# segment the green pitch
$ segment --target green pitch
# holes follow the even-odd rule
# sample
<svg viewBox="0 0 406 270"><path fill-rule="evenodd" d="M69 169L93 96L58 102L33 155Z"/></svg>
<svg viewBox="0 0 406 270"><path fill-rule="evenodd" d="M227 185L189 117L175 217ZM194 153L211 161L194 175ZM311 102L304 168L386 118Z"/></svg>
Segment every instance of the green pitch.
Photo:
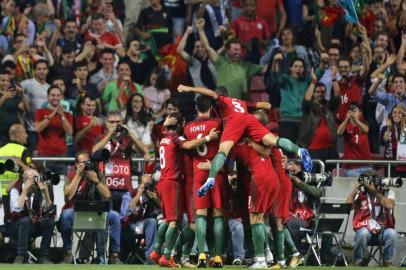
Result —
<svg viewBox="0 0 406 270"><path fill-rule="evenodd" d="M41 270L45 269L50 270L50 269L55 270L75 270L73 269L100 270L104 269L111 270L137 270L135 269L155 270L170 269L168 268L161 268L156 266L136 265L106 265L108 266L100 265L90 265L86 264L76 265L57 265L59 264L51 265L22 265L4 264L0 264L0 270L6 270L10 269L13 270L28 269ZM295 269L304 270L318 269L322 270L327 269L333 269L330 267L312 267L299 267ZM365 270L370 269L384 269L380 267L349 267L347 268L341 268L344 269L354 270L357 269L361 269ZM225 269L247 269L243 266L239 267L226 266ZM393 267L389 269L404 269L406 268Z"/></svg>

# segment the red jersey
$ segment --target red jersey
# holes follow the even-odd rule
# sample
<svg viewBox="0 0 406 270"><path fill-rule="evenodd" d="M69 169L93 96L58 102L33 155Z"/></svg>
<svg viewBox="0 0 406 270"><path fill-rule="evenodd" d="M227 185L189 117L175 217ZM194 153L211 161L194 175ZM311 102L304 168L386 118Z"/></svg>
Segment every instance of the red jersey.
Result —
<svg viewBox="0 0 406 270"><path fill-rule="evenodd" d="M345 120L347 112L348 112L349 104L353 102L357 102L357 103L361 104L362 100L361 90L364 82L359 76L355 76L353 77L352 77L350 83L345 80L341 80L337 83L339 83L340 91L340 97L341 101L338 108L337 113L337 117L338 123L340 123Z"/></svg>
<svg viewBox="0 0 406 270"><path fill-rule="evenodd" d="M247 114L248 112L248 105L250 108L252 104L239 99L223 96L219 96L218 99L218 111L219 117L221 117L222 118L224 122L226 122L228 118L235 116L237 117L242 114Z"/></svg>
<svg viewBox="0 0 406 270"><path fill-rule="evenodd" d="M346 128L344 135L344 154L343 159L356 160L369 160L371 159L369 143L368 138L368 133L363 133L357 125L349 123ZM356 168L362 166L362 164L346 164L343 168Z"/></svg>
<svg viewBox="0 0 406 270"><path fill-rule="evenodd" d="M208 135L212 129L220 130L220 119L197 118L193 121L189 122L184 128L185 137L189 140L199 139ZM212 160L217 153L219 146L219 140L211 141L208 143L203 144L193 151L193 156L194 164L197 165L197 163L206 161L207 160Z"/></svg>
<svg viewBox="0 0 406 270"><path fill-rule="evenodd" d="M159 147L159 155L161 170L161 181L166 180L181 181L182 177L183 157L182 158L183 153L180 149L185 140L181 137L170 132L168 135L161 139Z"/></svg>
<svg viewBox="0 0 406 270"><path fill-rule="evenodd" d="M95 124L82 139L77 142L76 147L76 151L80 151L85 150L91 152L92 148L96 141L96 137L104 133L104 129L102 124ZM91 121L92 118L86 115L80 115L76 117L75 122L75 128L76 132L77 132L83 129L88 126Z"/></svg>
<svg viewBox="0 0 406 270"><path fill-rule="evenodd" d="M268 174L271 172L266 168L272 168L272 161L271 157L263 157L260 155L251 147L245 141L234 146L233 150L236 157L244 162L247 167L248 171L250 172L251 176L258 175Z"/></svg>
<svg viewBox="0 0 406 270"><path fill-rule="evenodd" d="M51 118L48 125L45 129L38 133L38 144L37 146L39 154L44 155L62 155L66 154L67 150L66 139L66 135L62 125L61 115L57 114ZM38 109L35 113L35 122L39 122L43 121L46 117L52 113L52 109L44 108L42 109ZM73 122L73 118L71 114L67 112L63 112L67 122L68 121L72 126Z"/></svg>
<svg viewBox="0 0 406 270"><path fill-rule="evenodd" d="M233 21L232 26L233 30L236 32L237 38L240 42L246 43L250 42L252 39L257 38L260 42L266 40L270 38L270 33L268 24L265 20L261 18L249 19L243 16L239 16L236 20Z"/></svg>

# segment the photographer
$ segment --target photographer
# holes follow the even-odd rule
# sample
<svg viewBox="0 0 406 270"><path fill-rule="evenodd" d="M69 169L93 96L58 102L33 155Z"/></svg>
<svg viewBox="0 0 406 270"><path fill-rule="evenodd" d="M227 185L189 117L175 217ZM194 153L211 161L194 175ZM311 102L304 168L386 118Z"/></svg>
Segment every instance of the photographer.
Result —
<svg viewBox="0 0 406 270"><path fill-rule="evenodd" d="M106 178L106 184L112 193L113 209L119 213L121 204L122 197L125 192L132 190L131 173L131 153L133 150L133 146L142 153L144 154L144 158L149 161L150 160L148 148L138 139L135 137L134 133L130 132L127 126L122 124L123 120L121 113L118 111L110 111L106 117L106 127L107 133L103 135L93 147L92 152L93 154L101 150L106 149L110 152L110 159L103 164L103 172Z"/></svg>
<svg viewBox="0 0 406 270"><path fill-rule="evenodd" d="M322 195L322 191L311 183L307 183L299 177L302 169L299 161L289 161L286 168L289 171L290 177L289 177L293 185L289 209L289 217L288 215L286 226L290 233L293 241L296 247L301 247L301 240L305 237L304 233L300 231L300 228L310 228L313 224L315 216L314 209L314 204L319 201L319 200Z"/></svg>
<svg viewBox="0 0 406 270"><path fill-rule="evenodd" d="M356 181L354 190L348 196L346 202L351 203L354 210L353 227L355 234L354 265L358 266L369 263L363 260L368 257L368 249L367 244L373 241L382 244L383 248L383 260L384 266L391 266L394 258L397 238L397 232L394 230L395 222L393 211L395 204L395 195L393 191L389 189L388 183L384 182L378 175L378 172L374 170L369 170L362 173Z"/></svg>
<svg viewBox="0 0 406 270"><path fill-rule="evenodd" d="M11 212L6 218L6 222L9 223L9 228L12 238L17 239L17 256L14 263L28 263L28 248L30 245L30 239L38 236L42 236L40 251L39 263L51 263L49 259L49 249L54 227L54 221L56 210L53 200L52 187L41 179L41 177L37 171L33 169L26 169L22 176L22 181L18 182L16 186L11 189L10 194L10 200Z"/></svg>
<svg viewBox="0 0 406 270"><path fill-rule="evenodd" d="M137 190L132 193L132 197L128 203L123 200L123 204L126 203L126 205L122 205L122 214L126 215L124 216L124 224L128 225L123 230L123 235L125 239L133 239L136 235L139 228L142 228L146 241L145 258L149 258L150 253L153 251L156 240L157 232L157 217L160 212L160 201L156 194L155 185L154 181L150 175L143 175ZM127 196L131 196L129 192ZM123 211L124 209L128 211Z"/></svg>
<svg viewBox="0 0 406 270"><path fill-rule="evenodd" d="M89 152L78 152L76 155L76 171L73 177L68 176L71 180L67 182L64 188L64 194L66 202L61 214L59 227L63 241L63 247L65 251L64 262L67 263L71 263L72 259L71 251L72 245L72 231L74 212L74 206L76 201L99 201L110 200L111 194L105 182L105 180L102 174L97 168L96 164L91 161ZM119 214L115 211L111 210L108 214L108 222L110 229L110 236L111 240L110 249L110 264L114 264L121 263L119 259L121 227ZM104 251L103 242L104 244L104 237L103 233L97 233L97 263L103 263L102 259Z"/></svg>

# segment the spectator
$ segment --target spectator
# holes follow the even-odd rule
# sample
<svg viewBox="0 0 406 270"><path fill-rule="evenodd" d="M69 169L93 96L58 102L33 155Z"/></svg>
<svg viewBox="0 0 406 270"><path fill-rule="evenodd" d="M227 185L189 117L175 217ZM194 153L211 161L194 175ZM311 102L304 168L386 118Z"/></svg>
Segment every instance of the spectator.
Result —
<svg viewBox="0 0 406 270"><path fill-rule="evenodd" d="M28 18L28 14L26 9L28 8L26 1L9 0L6 7L8 15L2 19L1 27L8 37L9 42L13 42L19 34L21 34L28 39L28 44L31 45L33 44L35 38L36 28L33 22Z"/></svg>
<svg viewBox="0 0 406 270"><path fill-rule="evenodd" d="M86 61L87 63L89 75L94 73L99 64L98 59L96 56L96 42L92 41L86 41L82 49L78 55L76 56L75 61L76 62Z"/></svg>
<svg viewBox="0 0 406 270"><path fill-rule="evenodd" d="M49 259L49 251L54 229L54 220L56 213L56 208L53 202L53 197L52 186L42 181L38 172L33 169L28 169L23 172L22 181L18 182L16 186L11 189L10 194L10 200L11 212L8 218L9 226L13 238L17 240L17 256L13 263L28 263L28 251L27 249L30 245L30 241L32 237L42 236L40 251L39 263L52 263Z"/></svg>
<svg viewBox="0 0 406 270"><path fill-rule="evenodd" d="M315 84L312 80L305 94L302 106L303 115L297 142L300 146L308 149L313 159L319 159L324 162L327 159L340 159L336 149L337 143L337 134L335 113L340 101L339 96L339 90L337 82L334 83L335 89L335 94L328 102L326 99L326 86L320 82Z"/></svg>
<svg viewBox="0 0 406 270"><path fill-rule="evenodd" d="M323 83L326 87L326 99L328 100L330 99L333 88L333 83L334 83L333 79L332 72L334 68L337 69L338 61L340 59L341 53L341 47L337 45L330 45L327 51L327 55L323 53L321 55L321 60L323 64L327 66L322 76L319 81L319 82ZM342 79L341 75L338 73L336 73L334 79L338 81Z"/></svg>
<svg viewBox="0 0 406 270"><path fill-rule="evenodd" d="M197 19L204 19L205 23L202 27L207 38L208 42L213 49L216 50L220 49L223 45L223 41L221 36L221 32L228 26L229 22L226 12L224 3L222 3L222 0L212 0L201 3L197 12Z"/></svg>
<svg viewBox="0 0 406 270"><path fill-rule="evenodd" d="M103 122L102 118L98 117L96 113L96 109L97 103L95 99L90 96L86 95L80 98L78 115L75 118L75 132L76 130L75 138L76 152L83 151L91 152L92 146L95 144L97 136L103 134Z"/></svg>
<svg viewBox="0 0 406 270"><path fill-rule="evenodd" d="M352 208L354 209L353 226L355 233L354 266L360 266L365 262L364 260L369 252L367 244L372 242L381 244L383 248L383 264L385 267L392 266L395 254L396 244L398 236L394 228L395 220L393 212L395 205L395 193L391 190L378 185L374 180L380 177L376 171L371 170L363 172L360 176L367 182L361 184L356 179L354 189L348 196L346 202L352 204Z"/></svg>
<svg viewBox="0 0 406 270"><path fill-rule="evenodd" d="M392 110L387 119L386 124L382 129L381 134L381 143L384 147L384 159L389 160L404 160L406 156L404 149L404 144L406 136L405 131L405 124L406 114L402 105L397 106L392 108ZM401 177L406 177L406 166L400 164L396 166L394 174Z"/></svg>
<svg viewBox="0 0 406 270"><path fill-rule="evenodd" d="M256 0L256 16L265 20L266 20L269 26L271 37L279 37L281 29L285 29L286 19L286 14L283 2L282 0Z"/></svg>
<svg viewBox="0 0 406 270"><path fill-rule="evenodd" d="M193 86L198 87L204 87L210 89L215 89L216 85L216 70L214 65L209 58L206 50L200 40L196 40L194 43L193 54L191 55L185 51L186 42L193 30L193 26L188 26L181 40L178 45L177 51L186 62L188 65L188 69L190 77L191 77Z"/></svg>
<svg viewBox="0 0 406 270"><path fill-rule="evenodd" d="M53 65L51 69L49 74L48 79L49 80L54 77L58 76L59 77L63 77L66 85L69 89L73 84L73 79L75 78L74 73L74 63L76 54L75 50L76 51L75 47L62 47L61 58L61 60Z"/></svg>
<svg viewBox="0 0 406 270"><path fill-rule="evenodd" d="M172 18L170 13L166 7L162 5L160 0L149 0L150 6L142 10L140 14L139 19L136 25L135 32L146 44L150 45L153 53L156 54L157 50L161 48L165 45L173 42L173 39L171 31L172 29Z"/></svg>
<svg viewBox="0 0 406 270"><path fill-rule="evenodd" d="M28 108L28 103L25 98L22 94L22 88L11 85L9 72L1 68L0 73L0 137L0 145L4 145L8 141L9 137L9 130L12 125L18 123L23 124L22 118L24 113Z"/></svg>
<svg viewBox="0 0 406 270"><path fill-rule="evenodd" d="M161 139L166 136L166 127L164 126L164 122L168 115L175 113L180 112L179 103L174 99L171 98L166 101L165 106L165 114L163 114L161 118L156 120L154 123L152 130L151 137L155 147L155 151L159 149L159 144ZM155 152L158 153L158 151Z"/></svg>
<svg viewBox="0 0 406 270"><path fill-rule="evenodd" d="M240 99L247 99L248 89L248 82L253 76L261 72L267 68L262 66L248 63L241 60L241 55L242 49L239 43L234 41L227 44L226 46L225 57L218 54L210 45L203 30L206 21L202 20L197 21L197 25L200 38L208 54L210 61L215 64L217 75L217 85L225 86L229 91L229 96Z"/></svg>
<svg viewBox="0 0 406 270"><path fill-rule="evenodd" d="M73 117L70 113L64 112L61 105L62 95L62 90L52 85L47 91L49 108L39 109L35 112L35 127L38 133L39 140L38 141L38 155L43 156L63 156L67 154L66 135L72 134ZM47 165L48 168L53 170L54 172L62 175L66 174L66 166L62 163L53 163L49 162Z"/></svg>
<svg viewBox="0 0 406 270"><path fill-rule="evenodd" d="M131 71L129 63L125 61L120 61L117 67L118 73L118 79L112 81L108 83L101 97L106 112L117 110L122 110L125 108L125 104L128 102L128 98L131 94L136 93L143 94L141 86L135 83L131 79Z"/></svg>
<svg viewBox="0 0 406 270"><path fill-rule="evenodd" d="M103 14L97 13L91 16L91 26L85 34L84 38L86 42L87 41L95 40L98 46L100 46L104 48L108 48L112 49L116 51L118 55L123 56L125 55L125 51L123 47L122 43L119 37L114 33L108 32L107 29L106 23L103 18Z"/></svg>
<svg viewBox="0 0 406 270"><path fill-rule="evenodd" d="M102 4L101 11L104 17L104 18L106 25L106 30L111 33L115 33L119 38L122 44L123 42L124 44L124 39L123 26L121 22L116 16L113 9L113 0L104 0Z"/></svg>
<svg viewBox="0 0 406 270"><path fill-rule="evenodd" d="M124 58L130 65L132 73L131 77L132 81L139 84L143 84L147 76L152 70L152 69L158 65L158 63L155 58L150 49L147 45L143 44L138 40L134 39L129 42L129 44L126 56ZM143 55L144 53L147 59L144 59Z"/></svg>
<svg viewBox="0 0 406 270"><path fill-rule="evenodd" d="M97 138L96 141L92 148L92 154L103 149L107 149L110 153L110 158L104 165L104 170L103 172L106 177L106 183L108 187L112 192L112 199L113 210L119 212L121 207L122 197L125 192L132 190L131 169L131 159L130 159L133 147L135 147L139 152L143 153L146 160L150 160L149 152L143 143L134 136L126 125L123 125L123 119L119 111L111 111L106 115L105 128L105 133ZM122 128L117 128L119 126Z"/></svg>
<svg viewBox="0 0 406 270"><path fill-rule="evenodd" d="M85 163L90 161L90 154L87 152L77 152L76 157L76 170L66 183L64 189L64 195L66 199L66 202L60 217L59 226L63 242L63 248L65 252L64 257L64 262L69 264L72 263L72 232L74 213L74 208L76 201L103 201L111 199L111 194L107 186L102 173L96 168L93 170L85 170ZM110 248L110 264L120 264L121 262L119 258L120 248L121 227L119 214L116 211L110 210L107 216L111 241ZM107 263L103 261L105 247L104 246L104 236L102 232L97 234L97 257L95 262L96 264Z"/></svg>
<svg viewBox="0 0 406 270"><path fill-rule="evenodd" d="M148 76L146 80L143 92L144 92L144 96L146 100L147 107L149 107L152 111L154 119L161 117L164 112L164 105L166 101L170 98L171 94L168 88L166 88L166 84L165 77L163 69L159 68L154 68Z"/></svg>
<svg viewBox="0 0 406 270"><path fill-rule="evenodd" d="M34 63L35 78L22 81L21 84L22 88L24 89L23 92L26 96L29 104L29 110L25 116L25 123L27 127L27 131L29 136L27 147L32 154L37 145L38 139L38 135L35 127L34 126L34 115L39 108L47 101L47 92L50 85L46 82L46 78L48 74L49 70L48 66L48 62L44 60L39 60Z"/></svg>
<svg viewBox="0 0 406 270"><path fill-rule="evenodd" d="M66 97L72 100L77 101L78 97L81 97L85 95L92 97L92 99L96 100L100 98L100 93L95 85L89 82L89 76L88 65L85 59L84 61L74 63L74 78L72 81L72 85L67 90Z"/></svg>
<svg viewBox="0 0 406 270"><path fill-rule="evenodd" d="M349 106L351 103L355 102L359 104L362 102L362 95L361 91L364 81L365 77L368 73L369 69L369 64L366 65L364 64L360 72L355 75L351 75L351 62L349 58L343 57L338 60L338 70L342 78L338 82L340 89L340 94L341 102L338 108L337 115L337 119L338 123L342 123L346 119ZM367 58L365 45L363 45L362 50L364 59L363 63L368 63L366 59ZM336 78L332 78L332 81L336 80Z"/></svg>
<svg viewBox="0 0 406 270"><path fill-rule="evenodd" d="M236 37L240 43L244 46L250 45L253 39L257 39L257 40L263 47L267 47L270 37L271 37L268 23L263 19L256 16L256 0L243 0L242 3L243 7L241 16L234 20L232 24L232 29L236 32Z"/></svg>
<svg viewBox="0 0 406 270"><path fill-rule="evenodd" d="M125 12L124 31L124 35L127 39L128 40L131 31L137 22L139 18L140 13L145 7L149 5L149 0L124 0L125 6Z"/></svg>
<svg viewBox="0 0 406 270"><path fill-rule="evenodd" d="M77 25L75 20L73 19L67 19L69 20L65 20L63 25L62 32L62 37L57 40L56 44L52 44L55 46L59 47L56 51L60 50L64 47L72 47L76 49L74 50L80 50L82 46L83 42L80 38L78 34L78 25ZM49 47L52 49L55 47L51 46Z"/></svg>
<svg viewBox="0 0 406 270"><path fill-rule="evenodd" d="M182 35L184 31L186 23L186 7L185 2L187 1L181 0L163 0L163 4L168 10L170 14L172 19L173 35L175 38Z"/></svg>
<svg viewBox="0 0 406 270"><path fill-rule="evenodd" d="M292 141L296 141L299 134L300 123L303 112L301 108L305 92L308 87L309 83L315 84L317 80L316 74L312 73L311 77L306 75L304 72L304 61L300 58L296 58L292 60L290 65L289 74L283 74L281 69L280 64L283 59L283 55L279 53L273 58L272 69L273 76L281 91L281 101L280 112L279 135ZM316 72L320 75L321 72L319 68Z"/></svg>
<svg viewBox="0 0 406 270"><path fill-rule="evenodd" d="M108 49L103 49L100 54L100 57L99 62L101 63L102 67L98 72L92 75L90 79L90 83L95 84L100 93L102 94L105 88L110 81L118 79L117 78L117 72L115 68L114 67L114 56L115 54L114 50Z"/></svg>
<svg viewBox="0 0 406 270"><path fill-rule="evenodd" d="M138 139L141 140L144 145L149 148L152 146L151 136L152 124L151 120L152 118L146 107L144 97L136 92L130 96L126 106L126 109L124 113L124 122L128 127L133 136Z"/></svg>
<svg viewBox="0 0 406 270"><path fill-rule="evenodd" d="M344 136L344 154L343 159L356 160L371 160L368 138L369 127L366 122L365 123L362 114L360 104L355 102L351 102L345 119L337 128L337 134L340 136ZM347 177L356 177L362 173L362 172L370 169L369 165L355 164L344 164L344 175Z"/></svg>

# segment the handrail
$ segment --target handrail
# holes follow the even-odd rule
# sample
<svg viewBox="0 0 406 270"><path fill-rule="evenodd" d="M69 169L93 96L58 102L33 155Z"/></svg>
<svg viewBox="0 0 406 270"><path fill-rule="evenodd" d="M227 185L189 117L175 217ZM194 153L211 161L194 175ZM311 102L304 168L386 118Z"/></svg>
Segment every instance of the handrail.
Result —
<svg viewBox="0 0 406 270"><path fill-rule="evenodd" d="M387 176L390 177L391 177L391 169L392 165L403 164L405 164L406 166L406 161L390 160L339 160L334 159L330 160L325 160L326 164L336 164L337 171L337 173L340 167L340 164L370 164L375 165L379 164L383 165L387 165L388 169Z"/></svg>

